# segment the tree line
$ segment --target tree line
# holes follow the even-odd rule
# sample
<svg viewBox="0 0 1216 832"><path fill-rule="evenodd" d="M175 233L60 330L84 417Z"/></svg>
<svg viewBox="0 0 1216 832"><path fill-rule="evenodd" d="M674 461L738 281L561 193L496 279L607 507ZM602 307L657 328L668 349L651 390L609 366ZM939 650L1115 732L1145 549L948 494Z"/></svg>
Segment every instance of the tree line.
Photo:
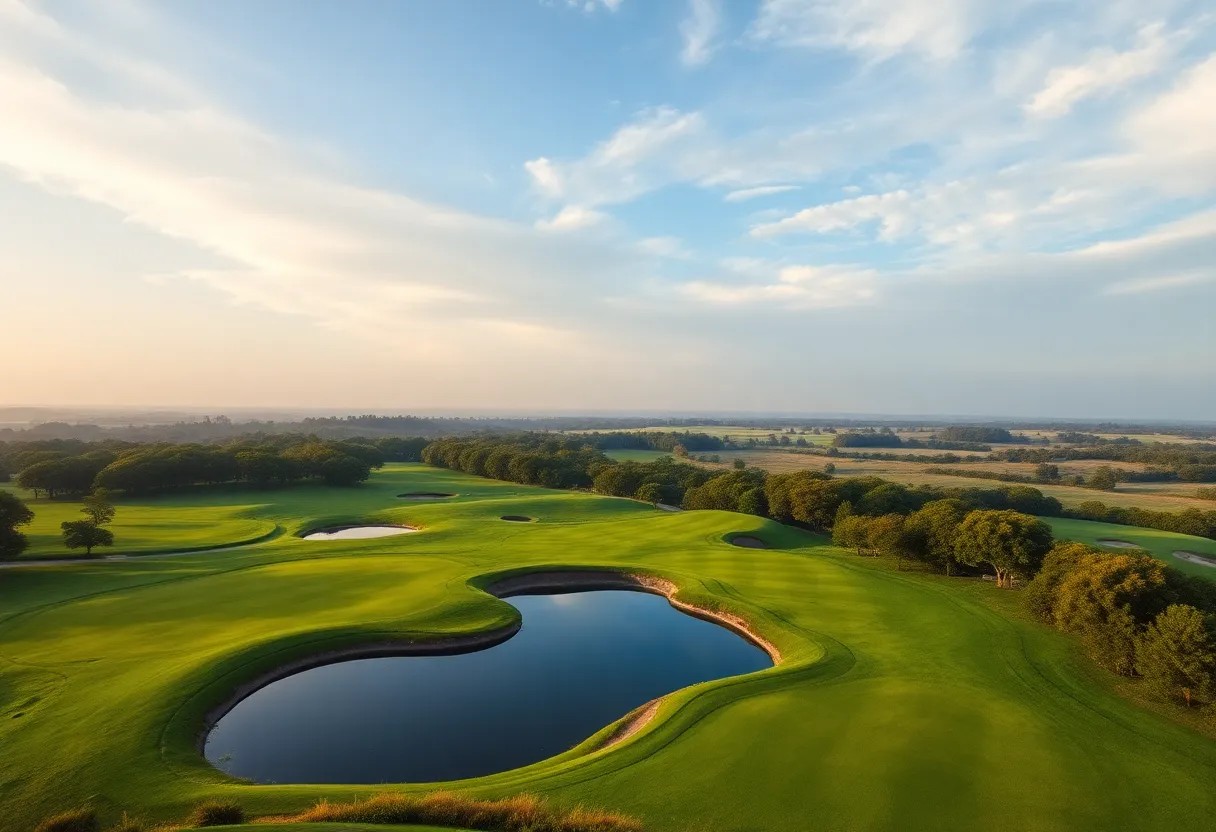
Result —
<svg viewBox="0 0 1216 832"><path fill-rule="evenodd" d="M1161 470L1153 476L1156 480L1173 478L1188 482L1216 482L1216 445L1197 443L1193 444L1171 443L1112 443L1077 447L1023 448L1006 449L992 453L991 459L1014 462L1050 463L1077 460L1096 460L1141 463L1153 466Z"/></svg>
<svg viewBox="0 0 1216 832"><path fill-rule="evenodd" d="M1216 583L1184 575L1149 555L1103 552L1083 544L1067 542L1057 545L1047 554L1037 574L1028 584L1021 600L1037 619L1078 637L1092 660L1112 673L1127 677L1141 677L1152 695L1188 706L1216 701Z"/></svg>
<svg viewBox="0 0 1216 832"><path fill-rule="evenodd" d="M247 483L260 487L281 486L309 480L321 480L331 485L350 486L366 480L372 470L389 461L418 461L427 440L390 437L358 441L322 440L314 436L283 435L272 437L250 437L222 445L183 444L81 443L69 441L11 443L0 452L6 466L16 470L15 484L34 493L53 498L79 496L98 488L140 494L205 485Z"/></svg>

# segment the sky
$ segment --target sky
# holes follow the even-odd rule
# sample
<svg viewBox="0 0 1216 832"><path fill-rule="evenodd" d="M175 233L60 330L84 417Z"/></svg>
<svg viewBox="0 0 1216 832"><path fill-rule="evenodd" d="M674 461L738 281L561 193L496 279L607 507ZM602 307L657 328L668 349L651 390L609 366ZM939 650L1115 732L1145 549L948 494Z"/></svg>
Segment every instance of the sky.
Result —
<svg viewBox="0 0 1216 832"><path fill-rule="evenodd" d="M1216 11L1208 0L497 0L434 2L0 0L0 311L3 321L0 404L452 410L890 413L1216 420Z"/></svg>

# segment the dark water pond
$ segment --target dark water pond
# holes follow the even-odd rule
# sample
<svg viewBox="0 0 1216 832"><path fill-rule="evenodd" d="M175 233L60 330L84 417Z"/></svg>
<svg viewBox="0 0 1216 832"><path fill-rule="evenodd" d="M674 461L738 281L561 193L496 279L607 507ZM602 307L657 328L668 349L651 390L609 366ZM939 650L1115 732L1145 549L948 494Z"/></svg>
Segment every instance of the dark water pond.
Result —
<svg viewBox="0 0 1216 832"><path fill-rule="evenodd" d="M651 699L696 683L771 667L768 655L730 630L676 611L664 598L637 592L615 590L513 597L509 601L523 613L523 627L512 639L488 649L459 655L360 659L314 668L272 683L247 697L220 720L207 739L205 757L224 772L261 782L294 783L428 782L479 776L520 767L561 753Z"/></svg>

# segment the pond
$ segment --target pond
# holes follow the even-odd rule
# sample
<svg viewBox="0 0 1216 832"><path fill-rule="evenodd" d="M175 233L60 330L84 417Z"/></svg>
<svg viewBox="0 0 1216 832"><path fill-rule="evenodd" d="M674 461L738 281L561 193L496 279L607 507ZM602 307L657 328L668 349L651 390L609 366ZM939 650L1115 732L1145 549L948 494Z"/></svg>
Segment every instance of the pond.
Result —
<svg viewBox="0 0 1216 832"><path fill-rule="evenodd" d="M729 629L676 611L663 597L633 591L611 590L511 597L524 619L520 632L489 649L456 655L365 658L316 667L275 681L249 695L221 718L206 740L205 757L224 772L264 783L364 783L427 782L474 777L513 769L562 753L649 700L699 682L756 671L773 665L765 652Z"/></svg>
<svg viewBox="0 0 1216 832"><path fill-rule="evenodd" d="M376 538L409 533L417 531L417 529L402 526L386 525L357 525L353 526L335 527L316 530L301 536L305 540L343 540Z"/></svg>

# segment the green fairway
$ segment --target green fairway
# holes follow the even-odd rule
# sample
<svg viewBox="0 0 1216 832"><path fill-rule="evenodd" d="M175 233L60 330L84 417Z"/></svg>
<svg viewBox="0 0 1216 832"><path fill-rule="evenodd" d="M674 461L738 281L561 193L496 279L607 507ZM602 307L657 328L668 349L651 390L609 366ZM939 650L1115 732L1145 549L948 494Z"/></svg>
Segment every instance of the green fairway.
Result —
<svg viewBox="0 0 1216 832"><path fill-rule="evenodd" d="M1216 559L1216 541L1205 538L1152 529L1081 520L1046 518L1052 527L1055 537L1090 544L1111 552L1134 552L1142 550L1184 572L1216 580L1216 568L1195 563L1173 556L1174 551L1188 551ZM1102 546L1098 540L1125 542L1135 544L1136 548L1125 548Z"/></svg>
<svg viewBox="0 0 1216 832"><path fill-rule="evenodd" d="M94 555L127 555L209 548L244 543L270 536L277 530L275 522L253 517L258 505L182 505L175 501L145 500L119 502L115 520L110 526L115 536L115 546L95 550ZM35 512L35 521L23 529L31 544L22 555L23 559L78 557L84 555L83 550L68 550L62 543L61 522L82 519L79 503L44 499L26 501ZM235 495L231 493L218 498L231 501Z"/></svg>
<svg viewBox="0 0 1216 832"><path fill-rule="evenodd" d="M1212 829L1216 810L1216 741L1123 699L1068 638L1018 615L1015 595L985 582L901 572L832 547L822 538L749 515L712 511L668 513L634 501L520 486L417 465L389 465L358 489L303 486L275 491L219 490L119 504L119 519L148 524L139 545L167 549L231 543L278 527L283 533L248 549L0 571L0 830L26 832L44 815L88 803L112 823L123 811L152 820L181 819L202 799L235 800L250 817L299 811L320 799L349 800L376 792L375 786L248 785L215 771L196 750L202 717L238 685L290 660L337 648L398 638L432 638L500 627L515 620L515 608L470 586L478 577L510 569L588 566L640 570L671 578L687 600L736 612L779 649L783 660L772 670L698 686L669 696L648 725L620 745L591 753L586 744L549 761L453 786L481 798L532 792L565 806L581 803L625 812L664 832L741 832L745 830L1044 831ZM306 528L367 520L418 526L420 533L369 540L310 542L295 535ZM35 531L45 533L79 506L38 502ZM757 533L777 549L742 549L724 542L732 532ZM1092 535L1139 541L1146 530L1104 525ZM408 491L454 492L456 498L432 503L399 500ZM322 824L285 828L331 832L368 827ZM536 517L536 523L506 523L506 513ZM1056 534L1082 539L1071 525ZM186 524L180 533L156 518Z"/></svg>

